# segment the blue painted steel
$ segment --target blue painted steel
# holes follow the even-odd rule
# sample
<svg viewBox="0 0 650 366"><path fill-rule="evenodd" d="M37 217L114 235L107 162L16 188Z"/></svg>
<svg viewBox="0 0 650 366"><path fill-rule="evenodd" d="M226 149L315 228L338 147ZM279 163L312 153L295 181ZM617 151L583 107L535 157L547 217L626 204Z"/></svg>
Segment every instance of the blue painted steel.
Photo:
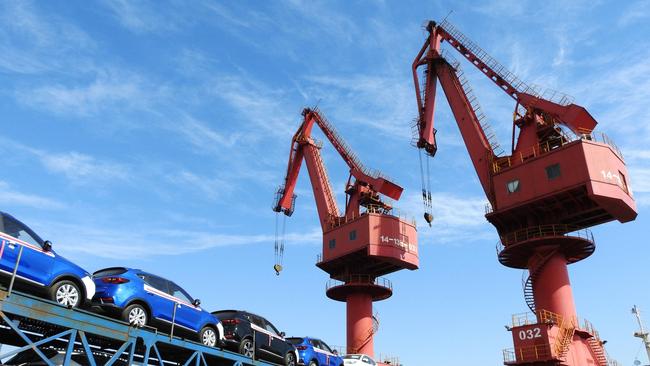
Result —
<svg viewBox="0 0 650 366"><path fill-rule="evenodd" d="M155 329L131 327L127 324L79 309L69 309L52 302L14 291L9 298L6 291L0 289L0 317L8 329L0 328L0 339L15 339L19 348L5 353L0 352L0 360L32 348L47 365L54 365L43 352L48 347L57 347L60 353L64 353L64 365L68 366L72 361L73 351L77 358L84 357L84 362L92 366L103 365L111 365L117 362L131 364L158 365L162 366L172 362L178 365L196 365L271 366L272 364L247 358L239 354L205 346L195 342L159 333ZM38 337L40 331L48 335L33 341L27 335L34 339ZM101 360L99 354L106 355L107 360Z"/></svg>

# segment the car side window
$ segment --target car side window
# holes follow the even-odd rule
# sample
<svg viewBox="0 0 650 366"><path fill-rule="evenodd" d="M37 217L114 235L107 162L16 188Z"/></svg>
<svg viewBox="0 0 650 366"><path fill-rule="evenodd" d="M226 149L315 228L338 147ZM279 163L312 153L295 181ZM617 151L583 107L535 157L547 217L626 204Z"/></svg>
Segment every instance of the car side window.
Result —
<svg viewBox="0 0 650 366"><path fill-rule="evenodd" d="M319 340L320 348L330 353L333 353L332 349L324 342L321 340L320 342Z"/></svg>
<svg viewBox="0 0 650 366"><path fill-rule="evenodd" d="M171 295L184 301L190 303L194 302L193 301L189 295L179 286L172 282L169 283L170 287L170 293Z"/></svg>
<svg viewBox="0 0 650 366"><path fill-rule="evenodd" d="M251 315L250 318L252 323L257 326L261 328L265 329L264 321L260 317L255 315Z"/></svg>
<svg viewBox="0 0 650 366"><path fill-rule="evenodd" d="M3 216L2 218L4 227L3 232L16 238L20 240L36 246L42 247L42 240L35 235L31 230L26 227L21 223L15 220L10 217Z"/></svg>
<svg viewBox="0 0 650 366"><path fill-rule="evenodd" d="M270 332L278 336L280 332L269 322L267 321L265 321L265 329Z"/></svg>
<svg viewBox="0 0 650 366"><path fill-rule="evenodd" d="M320 348L318 341L313 339L310 339L309 342L313 347Z"/></svg>
<svg viewBox="0 0 650 366"><path fill-rule="evenodd" d="M165 280L159 277L147 274L143 275L144 282L158 290L162 291L166 293L169 293L168 286L168 281Z"/></svg>

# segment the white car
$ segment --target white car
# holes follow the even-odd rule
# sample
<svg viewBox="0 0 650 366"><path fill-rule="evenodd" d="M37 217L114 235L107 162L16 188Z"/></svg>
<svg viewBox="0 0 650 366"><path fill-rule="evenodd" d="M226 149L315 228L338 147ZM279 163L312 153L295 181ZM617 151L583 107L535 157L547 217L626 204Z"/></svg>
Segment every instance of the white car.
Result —
<svg viewBox="0 0 650 366"><path fill-rule="evenodd" d="M368 356L364 354L350 354L343 356L344 364L345 365L354 365L363 366L368 365L373 366L377 365L375 361L371 358Z"/></svg>

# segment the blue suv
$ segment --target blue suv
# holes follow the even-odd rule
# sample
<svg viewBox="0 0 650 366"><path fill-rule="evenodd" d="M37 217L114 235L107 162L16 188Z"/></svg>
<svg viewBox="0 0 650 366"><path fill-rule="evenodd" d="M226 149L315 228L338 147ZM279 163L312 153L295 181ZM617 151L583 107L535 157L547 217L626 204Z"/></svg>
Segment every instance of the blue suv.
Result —
<svg viewBox="0 0 650 366"><path fill-rule="evenodd" d="M79 307L88 303L95 293L95 286L88 272L59 255L53 250L51 242L43 240L27 226L7 213L0 212L0 278L4 284L8 284L17 264L15 288L23 289L46 297L66 307Z"/></svg>
<svg viewBox="0 0 650 366"><path fill-rule="evenodd" d="M120 267L102 269L94 273L93 278L97 288L93 301L94 307L99 308L104 312L137 327L152 326L162 330L170 330L173 324L175 334L179 333L189 338L197 339L200 343L212 347L223 344L224 336L223 326L217 317L204 310L200 306L200 300L194 299L184 290L173 282L158 276L140 270Z"/></svg>
<svg viewBox="0 0 650 366"><path fill-rule="evenodd" d="M332 350L325 342L319 339L308 337L292 337L286 339L295 346L299 354L299 365L316 366L342 366L344 363L343 359L336 350Z"/></svg>

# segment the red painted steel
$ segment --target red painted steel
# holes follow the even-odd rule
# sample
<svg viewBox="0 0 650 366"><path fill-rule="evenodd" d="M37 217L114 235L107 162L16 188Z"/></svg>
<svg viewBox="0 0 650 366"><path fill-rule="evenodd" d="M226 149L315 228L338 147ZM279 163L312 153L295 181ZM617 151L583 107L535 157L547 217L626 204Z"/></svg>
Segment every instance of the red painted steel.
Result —
<svg viewBox="0 0 650 366"><path fill-rule="evenodd" d="M347 302L347 352L352 353L364 353L373 356L373 336L376 330L372 320L372 302L387 299L392 295L392 287L376 279L380 276L404 269L416 270L419 264L416 227L414 223L393 215L391 206L382 201L381 194L398 201L403 189L378 172L366 168L321 113L317 110L305 109L303 113L303 122L293 136L285 183L279 190L280 195L274 207L275 211L291 215L294 207L294 192L303 158L306 163L323 232L323 250L317 266L342 283L327 287L327 296L335 300ZM314 124L318 126L350 168L350 177L346 186L346 203L344 212L339 211L320 153L322 144L310 137Z"/></svg>
<svg viewBox="0 0 650 366"><path fill-rule="evenodd" d="M448 22L430 22L427 27L429 34L412 65L418 111L417 128L417 146L433 156L436 151L434 116L436 85L438 80L449 103L480 182L490 203L490 209L486 217L496 228L502 240L498 250L500 263L510 267L528 269L530 276L526 282L525 295L528 305L538 316L535 324L516 325L512 330L515 350L505 355L505 364L520 365L579 365L592 364L605 366L606 359L602 345L593 329L579 328L568 272L567 265L581 260L592 254L595 248L592 236L580 232L588 227L614 220L625 222L634 220L637 214L625 163L618 149L607 138L599 139L593 131L597 123L584 107L574 104L568 96L556 92L544 93L522 82ZM448 43L516 102L513 121L511 155L502 155L496 150L495 135L486 132L486 123L468 84L461 76L460 64L441 50L441 42ZM555 318L549 320L539 314L555 313Z"/></svg>

